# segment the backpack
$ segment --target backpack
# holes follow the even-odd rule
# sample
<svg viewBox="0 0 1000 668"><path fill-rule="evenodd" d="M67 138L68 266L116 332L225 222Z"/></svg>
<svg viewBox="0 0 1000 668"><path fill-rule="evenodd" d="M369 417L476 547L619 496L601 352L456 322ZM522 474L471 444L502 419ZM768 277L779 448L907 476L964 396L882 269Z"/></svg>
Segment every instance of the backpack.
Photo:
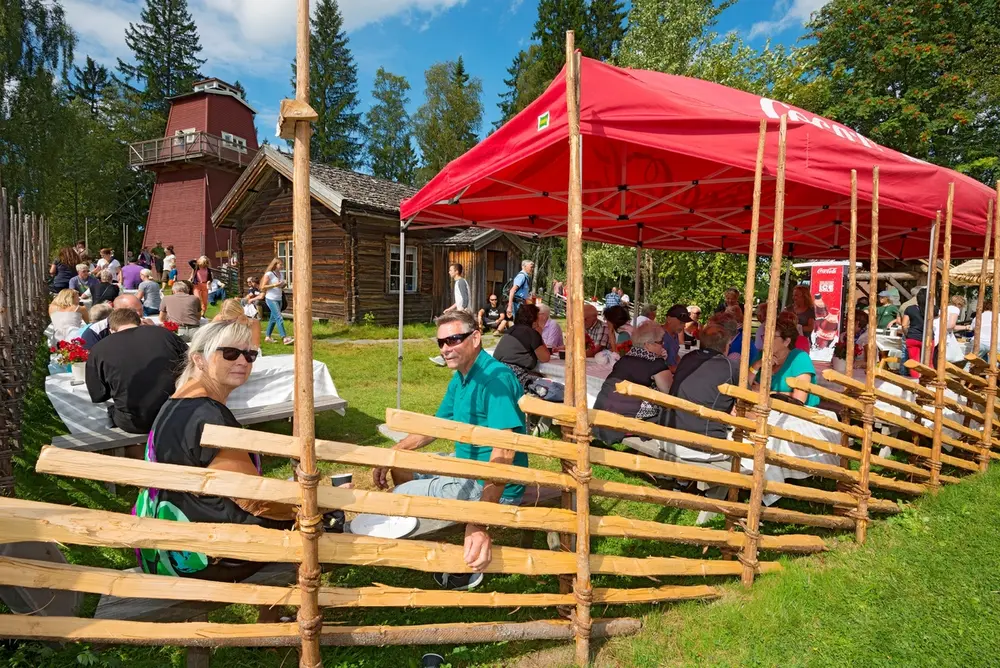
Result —
<svg viewBox="0 0 1000 668"><path fill-rule="evenodd" d="M531 288L531 276L522 271L521 271L505 283L502 289L502 299L506 299L514 285L514 282L518 276L524 274L526 279L525 287L530 294ZM515 295L514 302L519 304L525 301Z"/></svg>

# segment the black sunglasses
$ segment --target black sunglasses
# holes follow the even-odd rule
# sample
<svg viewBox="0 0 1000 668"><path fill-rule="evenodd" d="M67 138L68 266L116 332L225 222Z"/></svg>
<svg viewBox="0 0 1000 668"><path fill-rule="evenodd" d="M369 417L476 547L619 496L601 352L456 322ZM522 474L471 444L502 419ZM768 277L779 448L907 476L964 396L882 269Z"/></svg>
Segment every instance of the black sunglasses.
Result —
<svg viewBox="0 0 1000 668"><path fill-rule="evenodd" d="M436 338L440 350L446 345L454 347L460 344L472 335L475 330L463 333L457 334L442 338Z"/></svg>
<svg viewBox="0 0 1000 668"><path fill-rule="evenodd" d="M253 363L259 354L257 350L245 350L233 347L220 347L216 349L221 352L224 360L229 361L235 361L242 354L245 359L248 363Z"/></svg>

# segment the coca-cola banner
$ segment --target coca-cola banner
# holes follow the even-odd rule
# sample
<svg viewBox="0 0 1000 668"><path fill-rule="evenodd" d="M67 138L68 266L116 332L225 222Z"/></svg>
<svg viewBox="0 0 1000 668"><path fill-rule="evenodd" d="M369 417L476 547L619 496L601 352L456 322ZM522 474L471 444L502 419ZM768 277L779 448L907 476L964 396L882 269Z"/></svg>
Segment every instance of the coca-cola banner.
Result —
<svg viewBox="0 0 1000 668"><path fill-rule="evenodd" d="M815 325L812 344L814 348L822 349L833 348L837 340L840 329L840 321L842 309L843 296L844 264L819 264L811 266L811 280L810 289L814 298L815 320Z"/></svg>

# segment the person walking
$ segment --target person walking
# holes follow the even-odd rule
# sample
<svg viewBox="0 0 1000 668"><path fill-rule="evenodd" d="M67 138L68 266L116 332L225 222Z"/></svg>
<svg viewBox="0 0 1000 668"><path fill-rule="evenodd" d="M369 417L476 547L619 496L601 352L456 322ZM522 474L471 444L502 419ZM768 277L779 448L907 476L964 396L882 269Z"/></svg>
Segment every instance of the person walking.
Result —
<svg viewBox="0 0 1000 668"><path fill-rule="evenodd" d="M282 289L286 284L283 274L283 264L281 259L276 257L270 262L260 283L260 291L264 293L266 303L270 311L269 321L266 330L265 341L271 343L275 342L270 336L276 328L285 346L294 342L294 338L286 335L283 319L281 314L282 308L283 293Z"/></svg>
<svg viewBox="0 0 1000 668"><path fill-rule="evenodd" d="M165 248L166 252L162 263L163 267L161 276L162 280L162 288L165 289L176 279L177 272L176 267L176 258L173 246L169 245Z"/></svg>
<svg viewBox="0 0 1000 668"><path fill-rule="evenodd" d="M471 313L469 285L463 275L463 266L458 263L452 263L449 267L449 276L454 282L454 301L452 305L445 309L445 313L456 311L465 311Z"/></svg>
<svg viewBox="0 0 1000 668"><path fill-rule="evenodd" d="M512 282L507 294L507 318L512 321L519 307L530 297L532 281L531 277L534 269L534 263L530 260L524 260L521 264L521 270L515 277Z"/></svg>

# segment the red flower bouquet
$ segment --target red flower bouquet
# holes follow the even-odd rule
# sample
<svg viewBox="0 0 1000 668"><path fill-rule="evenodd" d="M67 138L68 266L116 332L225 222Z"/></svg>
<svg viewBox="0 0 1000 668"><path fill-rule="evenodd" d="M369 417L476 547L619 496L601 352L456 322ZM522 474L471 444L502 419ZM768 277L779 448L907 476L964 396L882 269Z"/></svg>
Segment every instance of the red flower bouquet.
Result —
<svg viewBox="0 0 1000 668"><path fill-rule="evenodd" d="M179 329L179 324L168 320L162 322L162 327L176 334Z"/></svg>
<svg viewBox="0 0 1000 668"><path fill-rule="evenodd" d="M51 347L50 351L60 365L69 365L75 363L82 363L86 362L89 356L89 352L85 346L85 341L81 338L75 338L69 341L59 341L56 347Z"/></svg>

